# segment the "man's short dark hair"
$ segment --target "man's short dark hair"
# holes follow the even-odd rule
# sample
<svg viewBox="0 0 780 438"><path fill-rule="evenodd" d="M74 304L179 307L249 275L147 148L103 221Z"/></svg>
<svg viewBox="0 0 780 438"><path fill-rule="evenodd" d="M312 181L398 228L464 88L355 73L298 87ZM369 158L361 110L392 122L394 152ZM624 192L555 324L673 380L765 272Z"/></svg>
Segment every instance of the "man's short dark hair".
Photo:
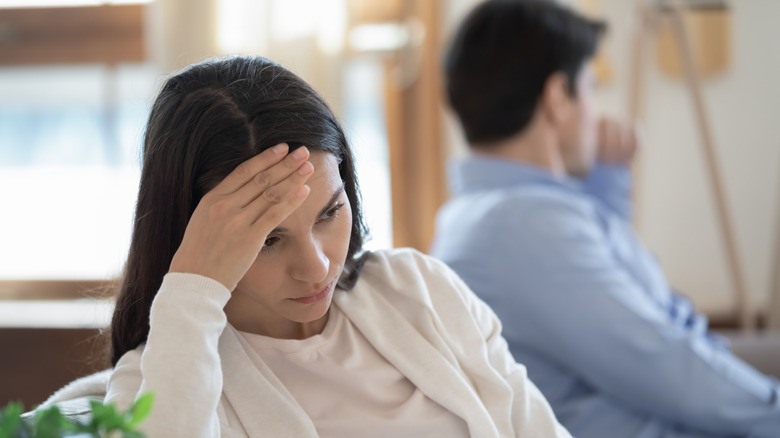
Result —
<svg viewBox="0 0 780 438"><path fill-rule="evenodd" d="M588 60L594 56L600 38L606 27L604 22L587 19L573 11L550 0L488 0L476 7L460 26L446 54L444 65L449 102L459 118L469 144L488 144L503 140L525 129L532 119L547 79L556 72L564 73L569 83L569 92L576 96L576 79L579 72Z"/></svg>

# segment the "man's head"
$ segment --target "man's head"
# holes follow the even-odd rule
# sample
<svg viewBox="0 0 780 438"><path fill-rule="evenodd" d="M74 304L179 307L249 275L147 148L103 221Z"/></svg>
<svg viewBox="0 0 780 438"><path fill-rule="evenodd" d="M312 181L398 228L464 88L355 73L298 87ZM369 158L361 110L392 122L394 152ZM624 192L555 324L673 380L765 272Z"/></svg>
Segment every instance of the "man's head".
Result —
<svg viewBox="0 0 780 438"><path fill-rule="evenodd" d="M605 23L590 20L549 0L488 0L476 7L460 26L446 55L445 62L446 86L450 104L459 118L468 142L473 146L487 149L526 130L539 117L546 118L556 135L567 172L574 175L587 173L595 153L597 119L592 104L593 75L587 63L595 54L600 36L605 30Z"/></svg>

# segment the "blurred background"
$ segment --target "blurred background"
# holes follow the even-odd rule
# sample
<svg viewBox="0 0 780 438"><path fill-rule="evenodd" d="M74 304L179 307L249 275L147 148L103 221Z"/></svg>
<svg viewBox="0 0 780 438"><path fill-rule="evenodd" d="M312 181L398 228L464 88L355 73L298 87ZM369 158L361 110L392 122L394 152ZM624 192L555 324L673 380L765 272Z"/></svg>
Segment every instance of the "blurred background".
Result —
<svg viewBox="0 0 780 438"><path fill-rule="evenodd" d="M101 333L111 317L111 284L120 273L129 242L138 179L141 137L151 102L166 75L207 57L238 53L265 55L300 75L324 96L342 121L356 154L366 217L372 233L367 249L411 246L427 252L432 236L436 210L447 199L446 162L466 152L459 128L442 103L440 56L455 25L479 0L166 0L132 1L0 0L0 406L21 399L29 409L69 380L105 367ZM660 2L649 0L570 0L564 2L609 22L610 29L596 62L599 103L606 114L640 120L645 144L635 164L635 224L641 236L659 259L675 288L692 299L718 329L748 330L757 337L780 326L780 119L780 51L775 46L780 0L680 1L695 79L686 76L680 56L681 43ZM714 155L708 162L704 143L708 139Z"/></svg>

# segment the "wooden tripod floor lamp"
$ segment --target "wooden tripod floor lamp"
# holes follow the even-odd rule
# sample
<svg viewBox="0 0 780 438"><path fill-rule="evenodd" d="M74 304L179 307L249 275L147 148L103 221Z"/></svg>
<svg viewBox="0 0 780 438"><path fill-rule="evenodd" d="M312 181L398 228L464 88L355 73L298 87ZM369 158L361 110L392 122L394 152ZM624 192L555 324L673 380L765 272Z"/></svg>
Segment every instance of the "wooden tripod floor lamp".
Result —
<svg viewBox="0 0 780 438"><path fill-rule="evenodd" d="M642 0L638 0L636 4L637 16L632 57L632 67L629 98L629 107L631 118L638 121L643 102L643 65L648 36L657 30L660 24L670 25L672 38L679 54L684 76L685 85L690 96L701 141L701 145L716 210L716 218L723 242L728 265L732 289L734 294L739 325L743 330L750 331L754 330L756 325L756 314L753 303L745 286L745 280L737 248L733 224L729 211L717 158L713 136L702 94L700 75L695 62L690 36L685 22L683 8L678 0L658 0L651 6ZM780 289L780 273L776 279L778 289Z"/></svg>

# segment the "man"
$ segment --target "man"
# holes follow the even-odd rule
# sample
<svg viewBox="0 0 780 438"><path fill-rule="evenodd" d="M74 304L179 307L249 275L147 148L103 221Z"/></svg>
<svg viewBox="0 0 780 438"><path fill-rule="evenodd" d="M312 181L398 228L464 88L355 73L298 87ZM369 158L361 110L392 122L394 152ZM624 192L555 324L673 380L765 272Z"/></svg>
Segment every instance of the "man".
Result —
<svg viewBox="0 0 780 438"><path fill-rule="evenodd" d="M671 290L659 266L631 229L628 166L636 148L632 130L614 122L599 122L593 107L594 76L589 64L605 26L548 1L492 0L479 5L467 18L455 36L445 61L448 97L471 147L471 155L451 168L452 199L440 210L432 253L447 262L500 316L507 340L517 360L527 366L529 375L548 399L561 423L577 437L687 437L720 436L780 437L780 406L777 383L739 360L707 332L706 319Z"/></svg>

